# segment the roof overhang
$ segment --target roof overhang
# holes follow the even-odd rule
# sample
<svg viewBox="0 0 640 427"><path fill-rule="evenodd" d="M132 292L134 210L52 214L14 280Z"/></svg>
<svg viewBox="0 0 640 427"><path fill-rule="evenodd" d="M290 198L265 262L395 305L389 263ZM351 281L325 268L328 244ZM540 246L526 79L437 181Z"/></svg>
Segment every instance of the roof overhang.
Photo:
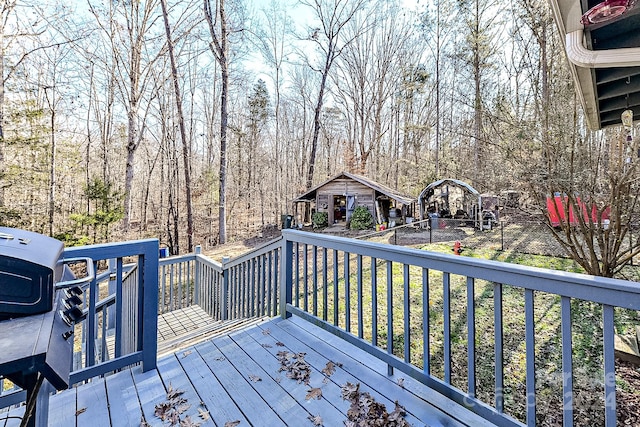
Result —
<svg viewBox="0 0 640 427"><path fill-rule="evenodd" d="M633 111L635 117L640 117L640 0L549 0L553 11L555 21L564 42L574 81L590 128L595 130L614 125L621 125L621 113L627 109ZM612 14L610 19L599 22L582 24L582 16L594 8L616 4L623 12L618 15Z"/></svg>

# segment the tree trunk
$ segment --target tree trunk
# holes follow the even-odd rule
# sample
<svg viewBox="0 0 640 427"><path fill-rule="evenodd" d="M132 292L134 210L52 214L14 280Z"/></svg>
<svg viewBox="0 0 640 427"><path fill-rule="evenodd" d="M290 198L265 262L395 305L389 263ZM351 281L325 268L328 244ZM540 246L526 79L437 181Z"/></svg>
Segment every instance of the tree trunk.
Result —
<svg viewBox="0 0 640 427"><path fill-rule="evenodd" d="M220 32L219 38L215 30L213 17L209 0L204 0L204 6L205 16L207 20L212 38L212 42L210 47L221 69L221 78L222 82L221 95L220 152L219 183L219 244L225 244L227 239L226 220L226 192L227 170L227 139L228 117L228 95L229 85L228 52L228 41L227 16L225 10L225 0L219 0L217 14L219 18Z"/></svg>
<svg viewBox="0 0 640 427"><path fill-rule="evenodd" d="M187 224L187 234L188 252L193 252L193 222L192 203L189 152L189 142L187 139L184 121L184 116L182 108L182 101L181 92L179 84L174 52L173 42L171 38L171 33L169 24L166 4L166 0L161 0L167 43L171 65L172 77L174 87L178 117L179 127L183 150L183 162L186 192Z"/></svg>

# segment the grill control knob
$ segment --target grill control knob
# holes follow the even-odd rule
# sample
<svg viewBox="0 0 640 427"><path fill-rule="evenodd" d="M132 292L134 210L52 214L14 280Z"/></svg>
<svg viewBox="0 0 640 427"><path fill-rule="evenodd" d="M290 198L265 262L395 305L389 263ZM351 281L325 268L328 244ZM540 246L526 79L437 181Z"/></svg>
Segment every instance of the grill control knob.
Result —
<svg viewBox="0 0 640 427"><path fill-rule="evenodd" d="M63 340L68 340L70 338L74 335L74 332L71 330L63 333L62 336L65 339Z"/></svg>

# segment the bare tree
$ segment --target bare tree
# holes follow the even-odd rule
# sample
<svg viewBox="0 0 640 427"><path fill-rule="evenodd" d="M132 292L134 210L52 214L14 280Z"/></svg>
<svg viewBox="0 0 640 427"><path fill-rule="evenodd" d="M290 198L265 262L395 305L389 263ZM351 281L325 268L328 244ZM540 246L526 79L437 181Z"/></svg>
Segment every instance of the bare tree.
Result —
<svg viewBox="0 0 640 427"><path fill-rule="evenodd" d="M336 60L350 43L359 36L359 32L351 33L350 37L343 37L345 26L351 21L355 19L357 14L364 9L369 2L365 0L300 0L301 4L310 7L318 20L320 27L310 30L307 39L315 44L319 53L318 62L320 66L313 66L314 61L307 58L307 63L320 74L320 84L317 95L314 112L313 130L306 181L306 187L311 189L313 182L318 142L321 126L321 115L329 74Z"/></svg>
<svg viewBox="0 0 640 427"><path fill-rule="evenodd" d="M193 222L190 169L189 158L190 154L189 143L186 133L184 116L182 106L182 99L175 58L173 40L172 40L166 3L166 0L160 0L162 9L168 49L171 67L171 72L178 115L178 121L182 143L186 199L187 215L187 230L188 250L190 253L193 249Z"/></svg>
<svg viewBox="0 0 640 427"><path fill-rule="evenodd" d="M225 0L216 0L215 5L215 9L212 9L211 0L203 0L204 4L204 12L208 25L212 41L209 46L214 56L220 67L221 77L220 122L220 143L219 194L219 244L223 244L227 241L226 218L227 162L227 135L229 114L228 109L229 83L229 23L227 14L225 8Z"/></svg>
<svg viewBox="0 0 640 427"><path fill-rule="evenodd" d="M283 177L286 170L283 149L281 129L281 102L282 96L285 58L292 52L287 42L287 35L291 30L293 23L284 6L275 0L271 0L267 7L263 8L264 25L256 31L256 36L257 45L266 63L270 66L275 98L273 103L274 113L274 165L278 172L273 180L273 192L276 199L276 206L279 213L284 212L286 205L283 195L285 186Z"/></svg>
<svg viewBox="0 0 640 427"><path fill-rule="evenodd" d="M127 125L126 166L124 188L124 207L123 230L128 230L131 217L132 199L132 184L134 176L134 161L135 155L144 135L144 120L141 119L140 102L147 87L154 58L147 58L145 48L150 31L157 17L155 11L157 4L157 0L153 0L145 2L126 2L110 4L106 24L102 22L102 18L98 10L89 3L92 12L111 42L118 74L122 80L119 82L121 91L126 99ZM124 22L115 22L119 4L121 8L119 11Z"/></svg>

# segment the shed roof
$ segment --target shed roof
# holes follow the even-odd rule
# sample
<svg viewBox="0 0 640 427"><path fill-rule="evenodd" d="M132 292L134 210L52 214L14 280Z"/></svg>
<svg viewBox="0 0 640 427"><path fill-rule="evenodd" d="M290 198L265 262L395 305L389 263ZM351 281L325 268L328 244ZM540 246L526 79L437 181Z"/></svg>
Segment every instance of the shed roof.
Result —
<svg viewBox="0 0 640 427"><path fill-rule="evenodd" d="M292 201L297 202L311 201L315 200L316 194L319 189L330 182L338 179L345 178L351 179L360 183L392 199L405 205L409 205L415 202L417 200L401 193L397 191L363 176L342 171L342 172L327 180L304 193Z"/></svg>
<svg viewBox="0 0 640 427"><path fill-rule="evenodd" d="M635 117L640 117L640 1L632 0L550 0L557 27L564 42L574 81L590 128L595 129L621 124L621 113L628 109L634 112Z"/></svg>

